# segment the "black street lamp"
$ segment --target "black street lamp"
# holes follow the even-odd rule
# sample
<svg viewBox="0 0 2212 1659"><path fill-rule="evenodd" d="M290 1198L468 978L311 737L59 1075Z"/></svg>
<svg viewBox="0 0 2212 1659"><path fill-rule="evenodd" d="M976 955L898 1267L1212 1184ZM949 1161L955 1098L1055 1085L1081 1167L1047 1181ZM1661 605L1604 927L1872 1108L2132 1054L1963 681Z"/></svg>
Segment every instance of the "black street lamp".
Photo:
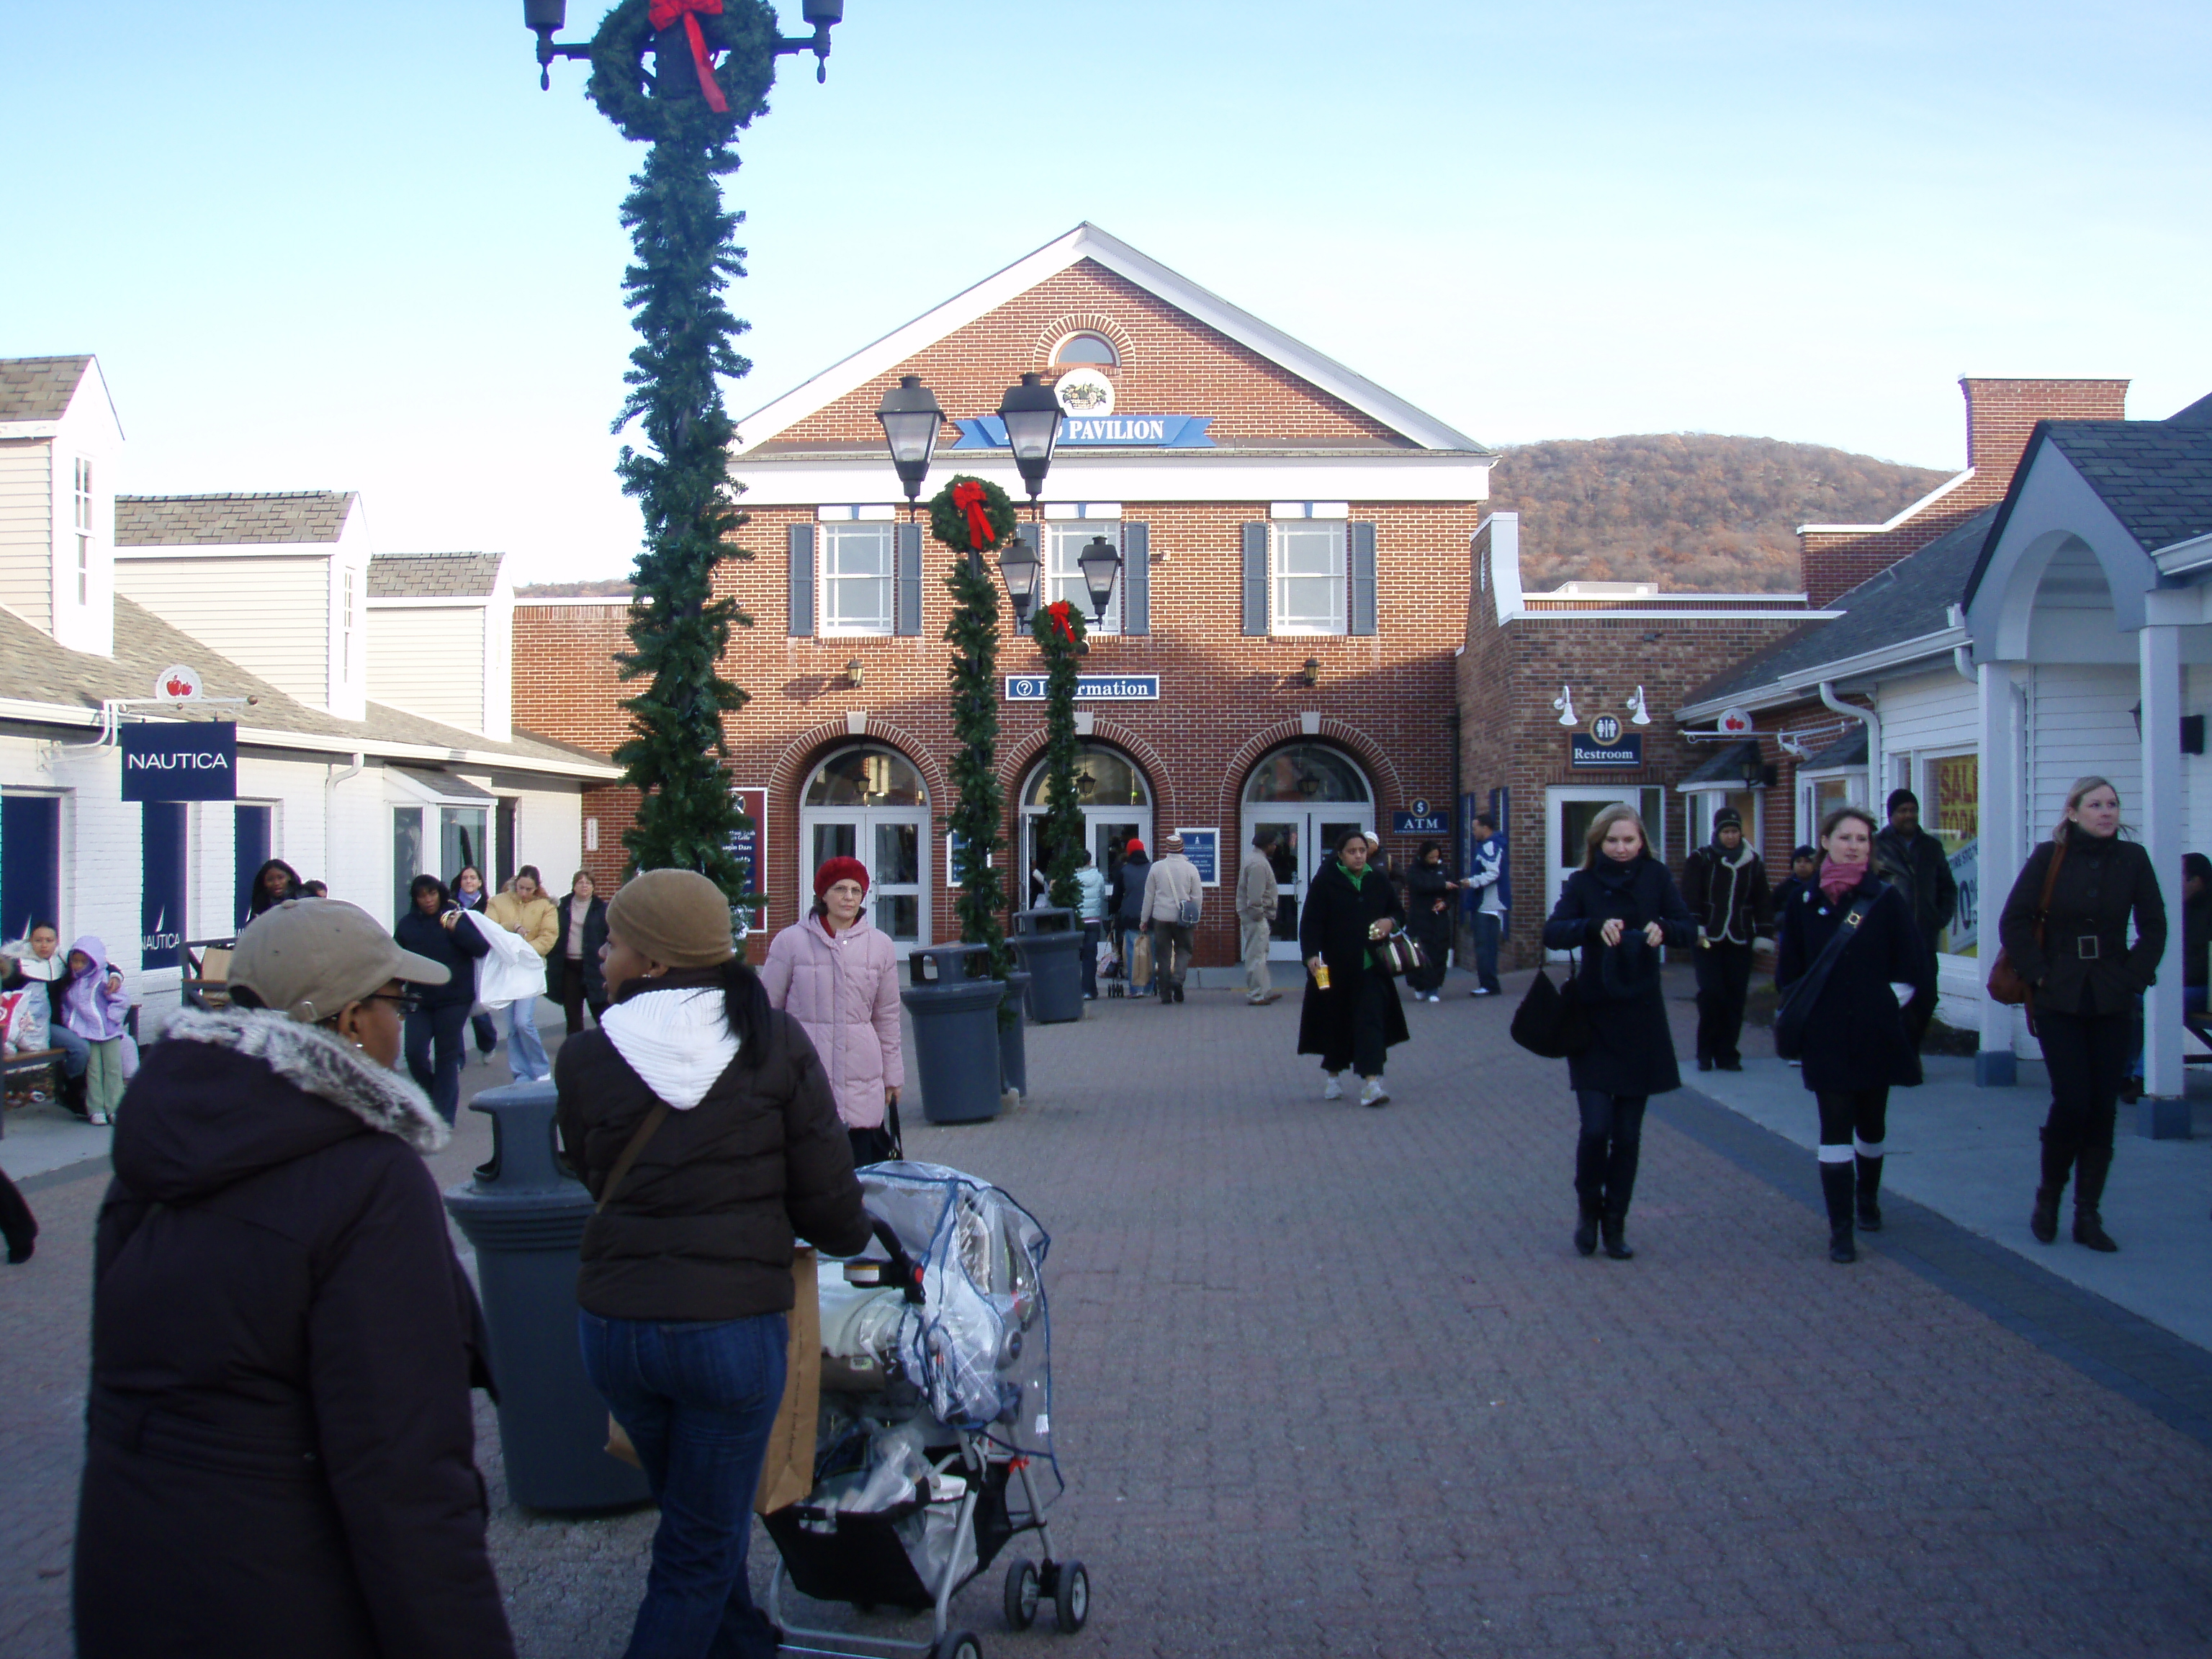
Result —
<svg viewBox="0 0 2212 1659"><path fill-rule="evenodd" d="M998 412L1001 419L1021 477L1033 506L1041 495L1056 445L1062 413L1053 389L1044 385L1041 373L1024 372L1020 385L1006 390Z"/></svg>
<svg viewBox="0 0 2212 1659"><path fill-rule="evenodd" d="M1102 535L1095 535L1078 556L1077 562L1091 599L1096 623L1103 626L1105 611L1111 599L1114 580L1123 562L1120 551Z"/></svg>
<svg viewBox="0 0 2212 1659"><path fill-rule="evenodd" d="M525 0L526 26L538 36L537 61L541 64L541 89L550 89L550 65L556 58L588 59L592 53L591 43L556 43L552 37L566 25L566 0ZM811 37L777 40L774 49L776 56L811 52L817 58L817 82L826 81L826 59L830 51L830 30L843 18L843 0L803 0L802 16L814 31ZM672 46L675 63L700 50L702 38L695 14L704 9L679 4L668 30L659 31L662 43ZM686 97L697 89L695 79L680 71L668 77L665 96ZM660 90L661 77L655 75L656 90Z"/></svg>
<svg viewBox="0 0 2212 1659"><path fill-rule="evenodd" d="M902 375L899 386L886 392L877 413L893 464L910 504L915 503L928 471L945 416L932 392L922 384L919 375Z"/></svg>
<svg viewBox="0 0 2212 1659"><path fill-rule="evenodd" d="M1042 563L1031 544L1017 536L1010 540L1000 552L1000 572L1014 610L1018 626L1026 627L1036 599Z"/></svg>

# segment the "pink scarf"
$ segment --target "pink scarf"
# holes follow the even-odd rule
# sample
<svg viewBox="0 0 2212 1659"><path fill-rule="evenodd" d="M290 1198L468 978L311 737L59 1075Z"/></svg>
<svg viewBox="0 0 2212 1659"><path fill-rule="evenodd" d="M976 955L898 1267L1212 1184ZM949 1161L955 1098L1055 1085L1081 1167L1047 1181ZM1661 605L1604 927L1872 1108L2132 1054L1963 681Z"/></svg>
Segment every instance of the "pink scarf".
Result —
<svg viewBox="0 0 2212 1659"><path fill-rule="evenodd" d="M1844 894L1856 888L1868 874L1869 866L1864 863L1849 865L1840 864L1832 859L1823 858L1816 884L1832 904L1840 902Z"/></svg>

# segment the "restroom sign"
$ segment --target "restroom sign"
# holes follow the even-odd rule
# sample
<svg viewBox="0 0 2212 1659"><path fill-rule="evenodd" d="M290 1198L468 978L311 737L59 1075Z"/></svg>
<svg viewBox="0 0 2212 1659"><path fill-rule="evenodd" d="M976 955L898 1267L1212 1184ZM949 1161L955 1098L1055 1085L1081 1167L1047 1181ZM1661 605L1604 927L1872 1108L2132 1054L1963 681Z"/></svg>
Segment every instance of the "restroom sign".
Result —
<svg viewBox="0 0 2212 1659"><path fill-rule="evenodd" d="M1621 741L1625 729L1622 720L1618 715L1607 713L1595 715L1589 723L1588 731L1591 740L1600 747L1613 747Z"/></svg>

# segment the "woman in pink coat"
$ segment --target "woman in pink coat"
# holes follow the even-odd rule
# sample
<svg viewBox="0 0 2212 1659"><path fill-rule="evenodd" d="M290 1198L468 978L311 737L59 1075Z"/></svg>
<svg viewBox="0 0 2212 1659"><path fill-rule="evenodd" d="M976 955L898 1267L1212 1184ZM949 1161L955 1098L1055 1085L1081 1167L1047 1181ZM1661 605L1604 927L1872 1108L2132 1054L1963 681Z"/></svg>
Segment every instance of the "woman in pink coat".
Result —
<svg viewBox="0 0 2212 1659"><path fill-rule="evenodd" d="M774 938L762 976L773 1006L795 1018L805 1029L829 1073L840 1118L848 1130L855 1167L902 1156L896 1107L903 1080L896 952L889 937L872 927L863 914L869 874L858 859L838 857L824 861L815 873L816 902L808 916Z"/></svg>

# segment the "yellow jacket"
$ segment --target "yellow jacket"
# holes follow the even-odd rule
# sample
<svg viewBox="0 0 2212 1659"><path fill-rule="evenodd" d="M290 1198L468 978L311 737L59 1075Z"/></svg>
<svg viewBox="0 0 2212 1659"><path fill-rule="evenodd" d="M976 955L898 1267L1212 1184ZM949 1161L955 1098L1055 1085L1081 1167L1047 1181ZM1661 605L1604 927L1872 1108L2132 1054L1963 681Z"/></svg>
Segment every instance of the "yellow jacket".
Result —
<svg viewBox="0 0 2212 1659"><path fill-rule="evenodd" d="M486 902L485 914L496 924L519 933L543 957L549 956L559 935L558 920L555 904L542 893L526 902L509 890L492 896Z"/></svg>

